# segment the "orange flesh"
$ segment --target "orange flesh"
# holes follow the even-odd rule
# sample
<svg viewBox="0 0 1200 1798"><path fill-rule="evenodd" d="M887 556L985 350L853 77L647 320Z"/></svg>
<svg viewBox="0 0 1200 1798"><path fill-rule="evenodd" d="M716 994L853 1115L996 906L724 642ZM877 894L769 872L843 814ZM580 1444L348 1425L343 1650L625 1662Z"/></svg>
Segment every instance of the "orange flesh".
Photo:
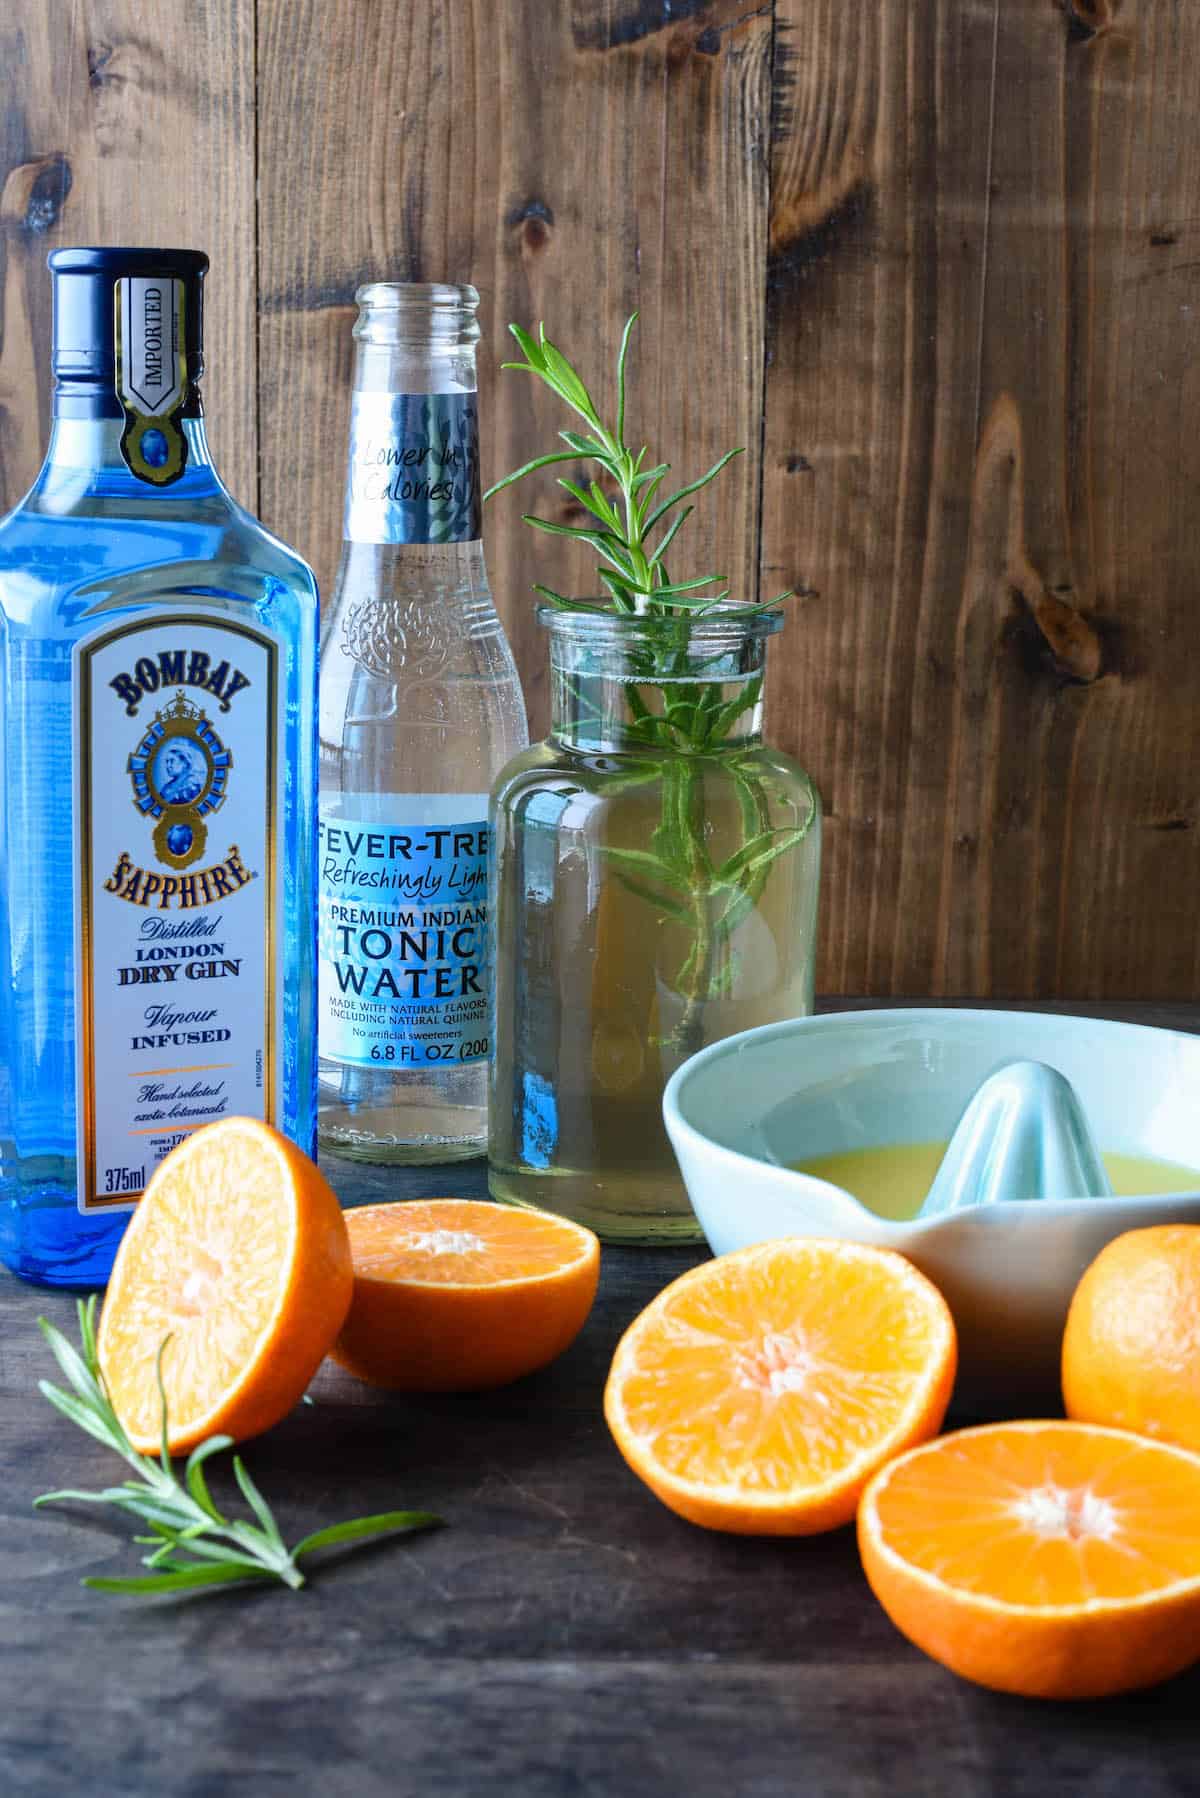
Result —
<svg viewBox="0 0 1200 1798"><path fill-rule="evenodd" d="M1117 1432L1050 1423L1033 1426L1010 1425L958 1432L918 1452L883 1476L868 1493L866 1527L906 1564L963 1593L1017 1607L1084 1608L1109 1601L1137 1600L1200 1577L1200 1458Z"/></svg>
<svg viewBox="0 0 1200 1798"><path fill-rule="evenodd" d="M357 1208L346 1213L356 1277L382 1281L454 1286L494 1286L551 1276L593 1254L592 1237L561 1219L484 1201L436 1199Z"/></svg>
<svg viewBox="0 0 1200 1798"><path fill-rule="evenodd" d="M173 1428L184 1429L202 1417L242 1376L279 1303L292 1257L294 1218L278 1168L264 1157L260 1139L227 1132L218 1156L209 1142L204 1152L181 1157L129 1243L122 1270L120 1311L105 1316L104 1360L115 1403L127 1426L140 1435L157 1433L161 1408L153 1369L161 1343L170 1336L162 1361Z"/></svg>
<svg viewBox="0 0 1200 1798"><path fill-rule="evenodd" d="M401 1391L472 1391L505 1384L546 1364L566 1348L582 1328L595 1297L600 1265L599 1243L590 1232L559 1218L482 1201L434 1199L364 1207L345 1214L354 1271L353 1300L332 1354L339 1363L356 1376Z"/></svg>
<svg viewBox="0 0 1200 1798"><path fill-rule="evenodd" d="M632 1438L638 1453L675 1480L750 1497L818 1491L871 1460L881 1442L927 1406L937 1367L953 1356L953 1327L935 1291L900 1257L841 1244L786 1242L730 1256L696 1271L705 1278L681 1280L634 1325L613 1366L619 1427Z"/></svg>

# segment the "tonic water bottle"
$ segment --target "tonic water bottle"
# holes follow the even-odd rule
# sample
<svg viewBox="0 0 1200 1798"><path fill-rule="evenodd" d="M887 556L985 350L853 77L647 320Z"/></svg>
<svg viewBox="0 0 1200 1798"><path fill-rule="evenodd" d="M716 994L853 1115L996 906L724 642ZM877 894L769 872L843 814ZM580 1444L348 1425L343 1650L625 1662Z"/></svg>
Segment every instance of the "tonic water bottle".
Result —
<svg viewBox="0 0 1200 1798"><path fill-rule="evenodd" d="M129 1212L160 1160L194 1128L234 1113L267 1119L311 1153L315 1131L315 767L317 595L310 569L231 498L211 465L201 408L203 254L184 250L89 248L54 251L54 420L48 454L31 492L0 526L0 1258L18 1274L44 1283L85 1288L105 1281Z"/></svg>
<svg viewBox="0 0 1200 1798"><path fill-rule="evenodd" d="M319 1134L326 1147L367 1162L435 1163L484 1153L489 1036L488 895L488 795L495 774L529 740L519 680L489 589L482 548L475 357L478 295L471 286L372 284L358 290L357 343L342 558L322 638L320 673L320 923Z"/></svg>

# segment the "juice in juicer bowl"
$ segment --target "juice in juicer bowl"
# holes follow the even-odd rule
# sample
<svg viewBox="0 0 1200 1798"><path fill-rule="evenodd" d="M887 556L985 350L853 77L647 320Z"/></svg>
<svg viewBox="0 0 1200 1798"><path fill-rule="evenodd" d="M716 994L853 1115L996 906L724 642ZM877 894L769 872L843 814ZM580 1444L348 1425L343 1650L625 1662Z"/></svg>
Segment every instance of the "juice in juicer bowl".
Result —
<svg viewBox="0 0 1200 1798"><path fill-rule="evenodd" d="M849 1150L948 1140L977 1087L1005 1062L1029 1059L1055 1068L1072 1084L1101 1149L1196 1167L1200 1162L1200 1038L1168 1030L1068 1015L942 1008L842 1012L786 1021L730 1037L696 1054L674 1074L664 1093L664 1118L692 1203L714 1254L790 1235L837 1237L899 1250L939 1285L953 1311L959 1336L958 1401L978 1410L1012 1412L1016 1399L1056 1403L1062 1330L1073 1289L1085 1268L1106 1243L1126 1230L1166 1222L1200 1223L1200 1185L1168 1195L1003 1201L903 1223L880 1217L843 1189L788 1165Z"/></svg>

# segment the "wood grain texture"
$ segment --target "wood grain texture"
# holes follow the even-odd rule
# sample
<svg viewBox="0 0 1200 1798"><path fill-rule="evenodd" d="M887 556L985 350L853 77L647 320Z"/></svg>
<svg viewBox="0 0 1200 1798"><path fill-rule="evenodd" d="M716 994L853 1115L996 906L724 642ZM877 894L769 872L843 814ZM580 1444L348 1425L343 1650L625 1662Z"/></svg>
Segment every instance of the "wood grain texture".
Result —
<svg viewBox="0 0 1200 1798"><path fill-rule="evenodd" d="M85 1793L202 1798L228 1790L339 1798L584 1798L896 1798L1044 1798L1134 1791L1138 1798L1171 1798L1194 1789L1197 1670L1155 1691L1098 1704L1026 1705L962 1684L903 1641L869 1594L850 1530L796 1542L727 1537L695 1528L672 1515L627 1470L602 1423L602 1388L618 1337L639 1310L701 1252L606 1249L597 1306L574 1347L543 1373L483 1397L410 1397L369 1388L328 1364L313 1384L313 1400L245 1451L289 1542L323 1522L405 1504L438 1510L445 1531L361 1550L325 1567L304 1592L230 1590L148 1604L80 1590L79 1578L128 1570L135 1562L126 1527L74 1506L30 1513L33 1494L67 1483L93 1487L112 1475L112 1456L46 1407L35 1382L53 1369L32 1321L40 1311L69 1329L73 1302L0 1275L0 1619L0 1759L6 1793L63 1798ZM427 1191L429 1170L361 1169L330 1158L323 1165L345 1204ZM1106 1007L1096 1012L1196 1029L1197 1007ZM479 1162L437 1171L445 1192L482 1196L485 1173ZM220 1462L213 1480L222 1502L239 1505Z"/></svg>
<svg viewBox="0 0 1200 1798"><path fill-rule="evenodd" d="M775 729L811 766L830 806L822 983L835 991L1179 996L1197 991L1194 894L1200 870L1197 688L1199 542L1189 515L1200 471L1190 339L1200 292L1194 197L1200 141L1188 72L1200 48L1200 18L1167 3L1086 5L1039 0L843 8L836 0L777 0L777 134L772 190L763 548L772 571L817 587L773 672Z"/></svg>
<svg viewBox="0 0 1200 1798"><path fill-rule="evenodd" d="M235 0L183 5L174 0L8 0L0 13L0 512L17 502L35 475L50 427L50 283L45 257L57 244L164 244L205 249L213 263L206 294L206 398L217 465L236 496L253 508L257 499L254 182L255 106L253 9Z"/></svg>
<svg viewBox="0 0 1200 1798"><path fill-rule="evenodd" d="M208 397L219 464L236 492L309 556L328 591L339 545L355 287L366 278L473 278L483 294L482 414L488 478L550 445L561 420L550 397L520 376L500 376L508 321L546 321L607 397L615 334L636 306L634 423L688 476L736 442L748 447L689 524L688 572L717 566L747 595L811 586L772 653L770 736L812 768L829 807L821 986L840 991L1156 997L1200 995L1200 676L1200 540L1192 521L1200 486L1199 378L1190 349L1200 310L1200 123L1189 74L1200 51L1200 14L1171 0L765 0L354 0L10 0L0 23L0 501L12 504L32 477L48 425L48 249L56 242L186 240L211 252ZM523 509L574 520L549 471L488 508L492 579L540 731L546 720L546 658L530 585L592 590L591 556L521 526Z"/></svg>
<svg viewBox="0 0 1200 1798"><path fill-rule="evenodd" d="M510 348L507 321L533 326L542 318L611 406L611 361L625 316L642 309L631 367L631 428L645 431L681 473L696 474L734 443L748 448L701 517L688 523L687 574L720 567L740 593L755 592L762 395L762 272L765 251L771 12L723 0L703 5L646 0L429 0L401 9L366 0L349 16L338 0L258 0L262 423L264 445L287 442L288 454L264 456L264 517L309 555L327 592L338 558L354 286L367 279L473 280L481 292L481 406L486 480L551 446L569 416L523 376L498 374ZM545 645L534 619L533 581L577 592L595 591L594 558L522 526L523 510L573 523L576 508L546 474L492 504L485 520L491 581L522 670L535 732L546 725ZM320 58L296 56L297 42L322 45Z"/></svg>

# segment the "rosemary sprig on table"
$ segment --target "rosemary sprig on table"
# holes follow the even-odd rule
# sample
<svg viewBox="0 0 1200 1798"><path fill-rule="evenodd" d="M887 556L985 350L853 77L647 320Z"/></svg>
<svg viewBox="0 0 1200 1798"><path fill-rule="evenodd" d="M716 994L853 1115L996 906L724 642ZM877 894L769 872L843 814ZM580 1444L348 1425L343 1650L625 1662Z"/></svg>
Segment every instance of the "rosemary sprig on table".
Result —
<svg viewBox="0 0 1200 1798"><path fill-rule="evenodd" d="M355 1519L318 1530L288 1549L268 1505L238 1455L231 1462L239 1488L258 1523L226 1518L212 1501L203 1466L214 1455L234 1445L230 1436L214 1436L201 1443L189 1456L180 1482L167 1449L167 1403L161 1375L163 1344L158 1356L157 1375L162 1404L162 1448L159 1460L140 1455L130 1443L105 1389L96 1348L95 1295L77 1305L82 1354L50 1322L39 1317L39 1326L72 1390L68 1392L43 1379L38 1386L49 1402L82 1429L119 1455L138 1477L96 1492L66 1489L40 1495L34 1506L65 1502L108 1504L144 1523L151 1533L133 1539L151 1550L141 1559L150 1572L140 1577L84 1579L84 1586L116 1593L155 1594L246 1580L277 1580L295 1590L306 1584L298 1561L315 1551L390 1533L410 1532L439 1526L441 1519L425 1512L391 1512Z"/></svg>

